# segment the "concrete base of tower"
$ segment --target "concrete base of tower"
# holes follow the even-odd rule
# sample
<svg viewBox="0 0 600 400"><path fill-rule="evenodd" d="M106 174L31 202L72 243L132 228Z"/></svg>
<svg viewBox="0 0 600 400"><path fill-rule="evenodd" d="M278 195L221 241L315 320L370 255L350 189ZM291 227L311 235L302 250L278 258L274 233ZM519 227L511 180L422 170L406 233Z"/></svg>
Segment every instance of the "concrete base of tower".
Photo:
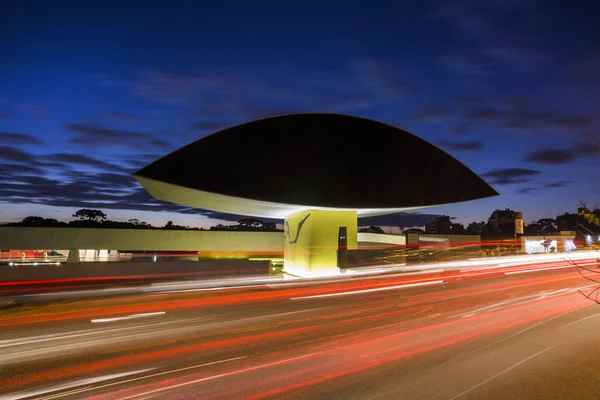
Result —
<svg viewBox="0 0 600 400"><path fill-rule="evenodd" d="M284 273L290 277L308 277L334 275L340 273L340 264L345 256L345 250L357 249L357 211L349 211L306 210L289 215L284 220Z"/></svg>

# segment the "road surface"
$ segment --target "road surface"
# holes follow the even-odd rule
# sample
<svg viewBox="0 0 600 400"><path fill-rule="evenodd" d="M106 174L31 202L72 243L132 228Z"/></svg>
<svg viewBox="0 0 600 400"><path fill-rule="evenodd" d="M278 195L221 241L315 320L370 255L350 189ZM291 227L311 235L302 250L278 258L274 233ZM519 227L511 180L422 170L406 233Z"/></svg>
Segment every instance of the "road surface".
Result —
<svg viewBox="0 0 600 400"><path fill-rule="evenodd" d="M592 292L596 284L583 278L571 264L558 260L536 265L520 264L503 268L468 269L426 274L397 274L308 282L288 282L232 288L199 289L43 303L25 304L0 311L0 399L34 398L45 399L183 399L561 399L600 399L600 307L577 291ZM579 260L580 265L596 268L596 260Z"/></svg>

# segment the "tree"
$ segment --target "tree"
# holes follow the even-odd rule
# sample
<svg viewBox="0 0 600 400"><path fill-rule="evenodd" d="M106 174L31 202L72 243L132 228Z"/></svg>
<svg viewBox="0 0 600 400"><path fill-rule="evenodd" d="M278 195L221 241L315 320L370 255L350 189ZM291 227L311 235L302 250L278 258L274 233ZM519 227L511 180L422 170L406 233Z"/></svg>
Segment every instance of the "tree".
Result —
<svg viewBox="0 0 600 400"><path fill-rule="evenodd" d="M277 231L276 224L277 223L269 223L265 222L264 224L263 222L263 230L268 231Z"/></svg>
<svg viewBox="0 0 600 400"><path fill-rule="evenodd" d="M174 225L172 221L168 221L164 227L165 229L169 229L173 227Z"/></svg>
<svg viewBox="0 0 600 400"><path fill-rule="evenodd" d="M368 233L385 234L384 230L381 227L377 226L369 226L371 227L361 228L359 231L359 232L364 233Z"/></svg>
<svg viewBox="0 0 600 400"><path fill-rule="evenodd" d="M217 231L231 230L229 226L221 224L218 224L218 225L210 227L210 230Z"/></svg>
<svg viewBox="0 0 600 400"><path fill-rule="evenodd" d="M581 215L588 224L593 225L597 227L600 227L600 212L597 208L593 211L591 211L586 208L585 208L580 211L579 215Z"/></svg>
<svg viewBox="0 0 600 400"><path fill-rule="evenodd" d="M569 263L574 266L580 275L587 280L594 283L593 289L588 289L587 292L583 289L578 290L582 295L600 305L600 258L596 258L596 264L591 266L580 264L571 259L564 259ZM592 248L598 249L597 233L600 228L600 208L596 204L593 211L589 210L585 201L581 200L578 210L578 214L583 218L583 222L576 223L587 235L591 240Z"/></svg>
<svg viewBox="0 0 600 400"><path fill-rule="evenodd" d="M55 219L51 218L45 218L37 216L29 216L25 218L20 222L14 225L15 226L41 227L52 227L61 226L65 224Z"/></svg>
<svg viewBox="0 0 600 400"><path fill-rule="evenodd" d="M264 226L263 221L259 220L255 218L245 218L238 221L238 225L241 227L246 228L252 228L256 229L260 228Z"/></svg>
<svg viewBox="0 0 600 400"><path fill-rule="evenodd" d="M539 220L538 220L537 224L539 225L539 233L543 234L556 232L558 229L557 225L555 220L551 218L544 218Z"/></svg>
<svg viewBox="0 0 600 400"><path fill-rule="evenodd" d="M41 226L43 225L45 220L43 217L35 216L27 216L29 217L25 217L22 221L22 225L27 226Z"/></svg>
<svg viewBox="0 0 600 400"><path fill-rule="evenodd" d="M129 219L127 222L131 224L136 226L140 225L140 221L137 219Z"/></svg>
<svg viewBox="0 0 600 400"><path fill-rule="evenodd" d="M73 213L73 217L78 218L81 220L85 220L89 221L100 222L106 220L107 217L106 214L99 210L91 209L79 209L74 215Z"/></svg>

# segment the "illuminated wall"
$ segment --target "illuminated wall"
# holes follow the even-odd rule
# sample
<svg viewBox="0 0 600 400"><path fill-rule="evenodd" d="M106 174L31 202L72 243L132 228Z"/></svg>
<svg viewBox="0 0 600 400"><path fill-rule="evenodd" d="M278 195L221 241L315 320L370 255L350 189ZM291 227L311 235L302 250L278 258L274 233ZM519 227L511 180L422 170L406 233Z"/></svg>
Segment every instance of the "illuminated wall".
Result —
<svg viewBox="0 0 600 400"><path fill-rule="evenodd" d="M280 254L283 250L282 232L203 231L167 230L155 229L157 230L144 229L135 230L127 229L75 228L15 227L0 227L0 248L5 249L108 249L142 251L148 250L161 251L198 251L219 253L220 252L245 252L249 254Z"/></svg>
<svg viewBox="0 0 600 400"><path fill-rule="evenodd" d="M357 249L357 211L340 211L308 210L289 215L284 222L284 272L294 276L313 276L339 273L337 258L339 228L345 226L347 230L347 249Z"/></svg>

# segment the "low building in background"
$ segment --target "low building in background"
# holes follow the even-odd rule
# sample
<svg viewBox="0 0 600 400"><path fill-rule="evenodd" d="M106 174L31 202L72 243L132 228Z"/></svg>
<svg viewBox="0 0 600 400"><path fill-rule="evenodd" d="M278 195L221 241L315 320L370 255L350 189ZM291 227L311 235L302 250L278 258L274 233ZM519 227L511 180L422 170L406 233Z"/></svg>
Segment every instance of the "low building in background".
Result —
<svg viewBox="0 0 600 400"><path fill-rule="evenodd" d="M468 235L469 234L482 235L485 231L486 227L486 223L485 221L482 221L478 222L472 222L468 225L466 230Z"/></svg>
<svg viewBox="0 0 600 400"><path fill-rule="evenodd" d="M559 253L563 252L568 253L577 250L577 246L575 242L576 236L576 231L561 231L546 235L534 236L521 236L523 251L528 254L549 253Z"/></svg>
<svg viewBox="0 0 600 400"><path fill-rule="evenodd" d="M443 215L441 216L437 216L435 221L432 222L425 225L425 232L428 234L459 235L464 234L467 232L466 231L463 225L459 223L453 223L450 216Z"/></svg>
<svg viewBox="0 0 600 400"><path fill-rule="evenodd" d="M487 228L486 232L488 236L501 238L510 237L521 237L524 233L523 213L512 210L506 207L504 210L495 210L488 220Z"/></svg>

